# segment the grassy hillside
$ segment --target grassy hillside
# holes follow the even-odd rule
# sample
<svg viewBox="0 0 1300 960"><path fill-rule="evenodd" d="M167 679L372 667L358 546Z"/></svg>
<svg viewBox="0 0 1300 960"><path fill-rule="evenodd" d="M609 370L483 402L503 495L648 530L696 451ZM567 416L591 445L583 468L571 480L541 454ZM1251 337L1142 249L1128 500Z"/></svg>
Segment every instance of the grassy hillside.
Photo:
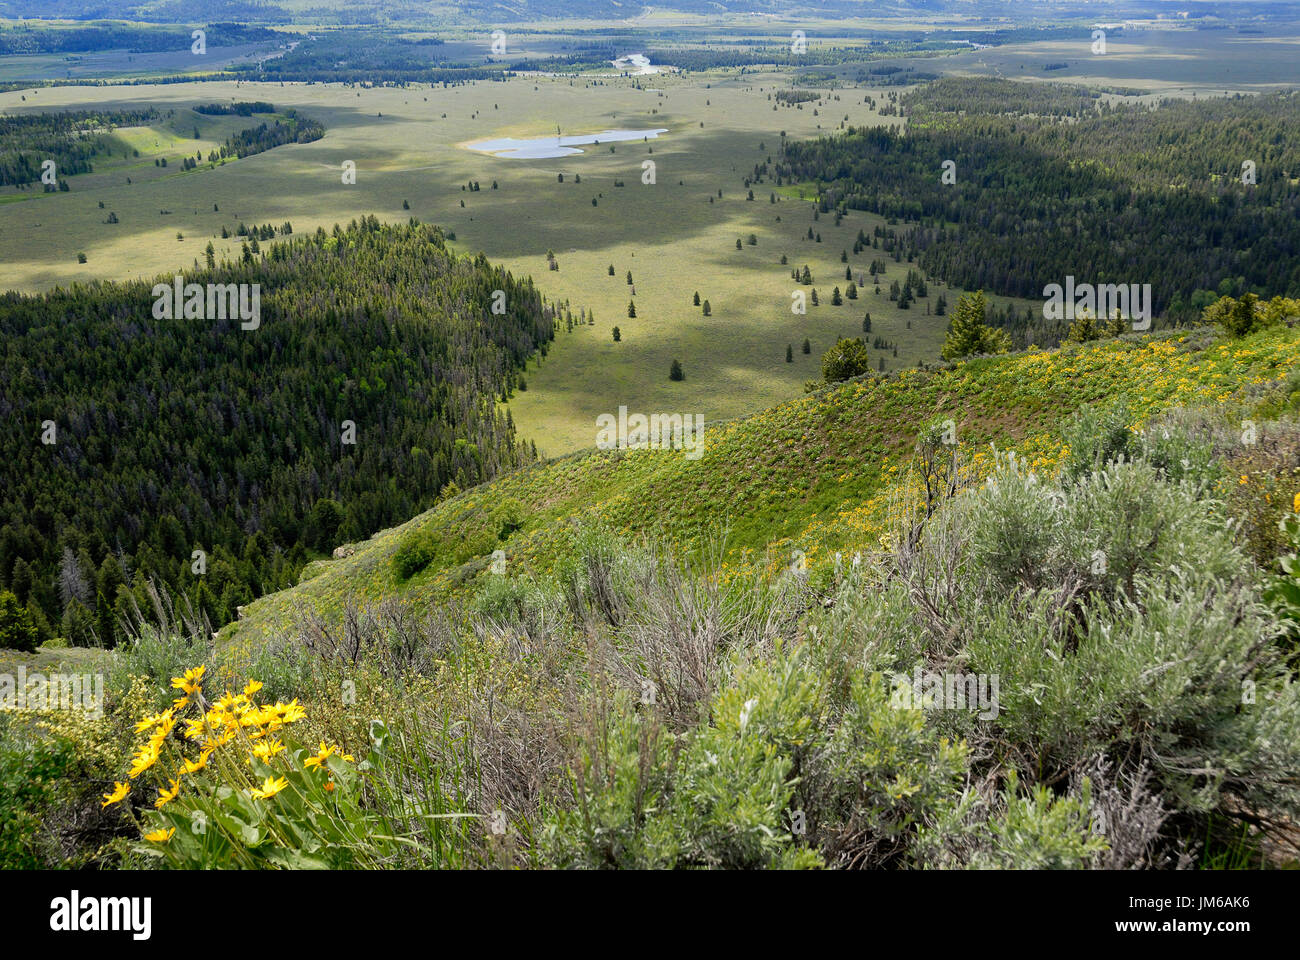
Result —
<svg viewBox="0 0 1300 960"><path fill-rule="evenodd" d="M936 422L952 419L958 442L979 470L991 466L994 451L1013 450L1032 470L1053 473L1064 451L1058 431L1063 420L1082 405L1125 402L1138 423L1168 408L1206 404L1252 404L1264 385L1284 377L1300 359L1300 329L1278 329L1229 342L1205 331L1148 338L1134 337L964 362L946 368L862 379L789 402L753 417L708 426L704 454L694 461L668 450L585 452L531 467L456 496L408 522L348 548L350 556L309 566L298 587L260 599L222 633L222 640L255 640L284 631L304 606L336 622L347 604L400 596L425 605L451 598L465 599L490 584L492 551L502 549L510 575L546 576L574 554L577 528L596 525L620 534L660 539L696 555L725 536L724 570L731 575L774 572L803 558L814 573L832 570L837 550L847 556L879 548L892 508L904 499L917 438ZM419 532L432 544L433 559L423 571L404 581L393 571L392 558L403 542Z"/></svg>
<svg viewBox="0 0 1300 960"><path fill-rule="evenodd" d="M1299 329L1281 324L1231 340L1209 329L974 360L940 370L851 382L712 429L698 460L677 451L592 452L543 463L445 499L432 510L308 570L300 586L256 601L218 643L182 616L102 655L107 695L101 719L54 711L0 720L0 864L205 867L759 867L1244 868L1297 862L1300 687L1292 681L1300 619L1300 577L1273 574L1300 568ZM393 570L396 556L424 569L404 581ZM862 565L835 567L834 552L862 552ZM25 783L34 763L49 776Z"/></svg>

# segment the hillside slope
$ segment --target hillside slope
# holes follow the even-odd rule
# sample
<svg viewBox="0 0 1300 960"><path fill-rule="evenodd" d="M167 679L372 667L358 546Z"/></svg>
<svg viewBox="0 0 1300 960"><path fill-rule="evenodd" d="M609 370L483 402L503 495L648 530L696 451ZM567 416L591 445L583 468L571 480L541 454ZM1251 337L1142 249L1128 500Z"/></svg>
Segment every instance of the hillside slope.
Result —
<svg viewBox="0 0 1300 960"><path fill-rule="evenodd" d="M62 636L75 644L112 646L136 603L148 610L146 578L185 595L219 627L247 600L293 583L305 562L338 539L358 537L429 507L447 482L469 487L519 462L513 427L492 398L509 391L527 359L553 336L553 319L536 288L499 267L451 253L438 229L414 223L384 227L373 216L348 227L285 239L261 255L246 242L242 258L150 280L96 283L34 296L0 295L0 548L0 584L29 606L44 637ZM184 317L171 291L184 282ZM490 309L499 293L505 313Z"/></svg>
<svg viewBox="0 0 1300 960"><path fill-rule="evenodd" d="M920 435L937 422L952 420L957 442L970 451L977 470L992 462L992 446L1011 451L1031 468L1052 473L1062 453L1058 425L1082 405L1125 401L1138 423L1169 407L1252 402L1267 384L1285 377L1300 359L1300 329L1280 328L1227 342L1207 330L1113 340L959 363L942 369L858 380L789 402L750 418L712 425L705 432L705 453L695 461L669 450L589 451L529 467L445 500L427 512L339 552L351 555L310 565L298 586L259 599L221 633L221 640L255 641L285 630L304 609L336 622L349 601L364 605L399 597L423 606L470 597L490 581L493 551L501 550L510 574L543 577L574 554L579 529L595 525L624 536L648 535L696 555L724 543L723 571L731 575L770 572L803 559L813 572L833 567L836 555L874 549L887 528L889 509L906 492L908 466ZM394 572L393 557L414 536L420 536L428 565L406 580Z"/></svg>

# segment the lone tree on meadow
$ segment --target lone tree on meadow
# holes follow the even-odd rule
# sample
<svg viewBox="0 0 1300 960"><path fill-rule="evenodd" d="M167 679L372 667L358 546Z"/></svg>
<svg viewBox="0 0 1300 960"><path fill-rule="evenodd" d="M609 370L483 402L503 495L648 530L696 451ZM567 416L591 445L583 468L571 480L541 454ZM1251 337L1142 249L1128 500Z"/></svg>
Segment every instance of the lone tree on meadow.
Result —
<svg viewBox="0 0 1300 960"><path fill-rule="evenodd" d="M621 332L619 326L614 326L612 331L613 341L616 342L621 342Z"/></svg>
<svg viewBox="0 0 1300 960"><path fill-rule="evenodd" d="M680 381L684 380L684 373L681 364L677 359L673 359L670 368L670 372L669 376L671 381Z"/></svg>
<svg viewBox="0 0 1300 960"><path fill-rule="evenodd" d="M793 363L793 348L791 344L788 344L786 352L786 363Z"/></svg>
<svg viewBox="0 0 1300 960"><path fill-rule="evenodd" d="M693 306L701 306L701 300L700 295L698 291L694 292Z"/></svg>
<svg viewBox="0 0 1300 960"><path fill-rule="evenodd" d="M707 317L711 316L711 307L710 303L707 299L703 301L702 310L703 316Z"/></svg>
<svg viewBox="0 0 1300 960"><path fill-rule="evenodd" d="M974 355L1004 353L1010 350L1010 339L1007 331L989 326L986 321L986 304L982 290L972 294L964 294L959 300L954 310L945 342L941 354L944 360L952 360Z"/></svg>
<svg viewBox="0 0 1300 960"><path fill-rule="evenodd" d="M860 338L841 338L822 356L822 367L823 377L828 383L846 380L852 377L858 376L870 370L870 356L865 342Z"/></svg>
<svg viewBox="0 0 1300 960"><path fill-rule="evenodd" d="M630 300L628 305L627 314L628 318L636 318L637 315L634 301Z"/></svg>

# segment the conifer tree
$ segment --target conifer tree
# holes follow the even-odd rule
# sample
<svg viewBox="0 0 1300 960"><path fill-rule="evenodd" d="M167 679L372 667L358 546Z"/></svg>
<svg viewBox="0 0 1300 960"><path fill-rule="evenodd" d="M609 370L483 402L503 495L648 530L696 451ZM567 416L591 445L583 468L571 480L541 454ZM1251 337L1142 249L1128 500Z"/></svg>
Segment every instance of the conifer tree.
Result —
<svg viewBox="0 0 1300 960"><path fill-rule="evenodd" d="M983 291L964 295L960 298L954 311L942 352L943 359L948 360L979 354L990 354L1006 352L1010 349L1010 339L1005 330L990 327L985 321L986 307Z"/></svg>

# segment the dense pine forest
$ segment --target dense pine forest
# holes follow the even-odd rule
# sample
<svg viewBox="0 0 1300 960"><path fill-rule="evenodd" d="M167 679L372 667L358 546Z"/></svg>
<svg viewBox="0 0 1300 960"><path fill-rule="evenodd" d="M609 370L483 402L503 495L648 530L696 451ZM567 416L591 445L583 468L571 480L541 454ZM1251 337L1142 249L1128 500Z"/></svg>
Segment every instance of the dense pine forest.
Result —
<svg viewBox="0 0 1300 960"><path fill-rule="evenodd" d="M255 596L293 583L306 560L425 510L445 491L481 483L533 454L516 445L512 421L497 414L494 400L510 391L525 360L554 336L550 313L531 284L487 263L450 254L438 229L426 225L382 226L373 218L277 244L268 254L185 274L185 283L260 284L261 325L247 330L236 320L155 319L153 282L97 283L37 296L0 297L0 445L8 452L0 466L0 587L14 590L46 635L111 644L136 603L149 612L145 581L151 576L192 601L217 627ZM196 574L194 551L204 551L204 572Z"/></svg>
<svg viewBox="0 0 1300 960"><path fill-rule="evenodd" d="M274 113L275 109L272 103L265 101L240 101L231 104L213 103L197 105L193 108L195 112L207 115L235 115L249 117L256 113Z"/></svg>
<svg viewBox="0 0 1300 960"><path fill-rule="evenodd" d="M0 28L0 56L59 53L67 54L119 49L140 53L188 50L193 42L190 27L162 27L109 22L105 23L70 26L50 27L21 24L12 28ZM217 47L279 40L280 35L264 27L225 23L213 23L204 27L207 43Z"/></svg>
<svg viewBox="0 0 1300 960"><path fill-rule="evenodd" d="M277 119L270 123L264 122L255 127L244 130L230 138L220 151L220 157L232 156L242 158L290 143L306 143L318 140L324 135L324 127L320 122L300 115L291 109L286 111L284 120Z"/></svg>
<svg viewBox="0 0 1300 960"><path fill-rule="evenodd" d="M947 78L927 85L901 98L909 130L849 128L843 135L786 144L777 172L783 179L821 184L822 211L853 207L921 225L905 233L925 272L965 287L1039 299L1045 286L1073 274L1081 282L1152 283L1156 311L1177 319L1192 319L1219 294L1235 295L1249 288L1287 297L1300 293L1300 164L1293 133L1300 121L1300 100L1292 93L1202 101L1166 101L1154 106L1110 102L1077 87L1033 85L998 79ZM944 162L952 160L955 182L943 182Z"/></svg>
<svg viewBox="0 0 1300 960"><path fill-rule="evenodd" d="M441 42L429 40L417 41L380 33L345 31L330 31L302 39L295 48L277 57L258 62L234 65L231 72L241 79L272 82L287 81L318 82L369 82L379 84L458 82L481 79L501 79L504 75L502 67L496 65L486 66L466 61L447 61Z"/></svg>
<svg viewBox="0 0 1300 960"><path fill-rule="evenodd" d="M146 124L159 119L161 115L156 109L123 111L70 111L29 115L0 116L0 186L34 183L41 179L43 160L54 160L59 178L92 171L92 159L111 150L115 145L108 135L114 127Z"/></svg>

